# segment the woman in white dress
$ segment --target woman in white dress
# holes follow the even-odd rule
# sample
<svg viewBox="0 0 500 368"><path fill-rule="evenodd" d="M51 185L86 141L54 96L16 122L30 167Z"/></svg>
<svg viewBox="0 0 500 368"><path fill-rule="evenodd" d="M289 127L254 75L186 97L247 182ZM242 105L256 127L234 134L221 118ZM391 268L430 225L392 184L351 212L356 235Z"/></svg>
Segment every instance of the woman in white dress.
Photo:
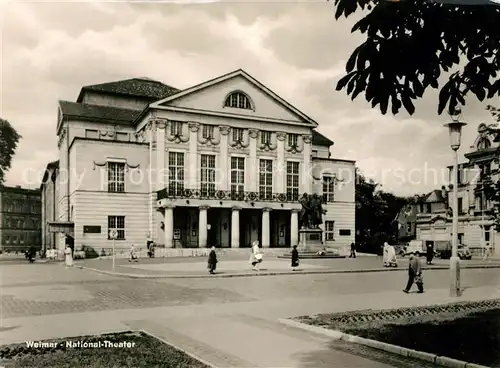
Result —
<svg viewBox="0 0 500 368"><path fill-rule="evenodd" d="M252 244L252 262L253 270L259 271L260 265L263 259L263 254L259 246L259 241L255 240Z"/></svg>
<svg viewBox="0 0 500 368"><path fill-rule="evenodd" d="M73 265L73 260L72 251L70 247L68 245L65 250L65 264L66 268L74 266Z"/></svg>

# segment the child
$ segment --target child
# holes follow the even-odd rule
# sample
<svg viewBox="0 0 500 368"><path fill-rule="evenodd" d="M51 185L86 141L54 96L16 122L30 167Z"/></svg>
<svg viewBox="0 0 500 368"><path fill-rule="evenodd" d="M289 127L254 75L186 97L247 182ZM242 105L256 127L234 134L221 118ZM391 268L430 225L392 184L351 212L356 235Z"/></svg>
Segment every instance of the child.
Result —
<svg viewBox="0 0 500 368"><path fill-rule="evenodd" d="M215 247L213 246L212 246L208 256L208 266L209 272L210 274L214 274L214 272L216 269L217 260L217 256L215 251Z"/></svg>
<svg viewBox="0 0 500 368"><path fill-rule="evenodd" d="M294 245L293 247L291 261L291 266L294 272L297 269L295 268L299 266L299 254L297 249L297 245Z"/></svg>
<svg viewBox="0 0 500 368"><path fill-rule="evenodd" d="M129 262L138 262L138 260L135 254L135 247L133 243L130 248L130 255Z"/></svg>

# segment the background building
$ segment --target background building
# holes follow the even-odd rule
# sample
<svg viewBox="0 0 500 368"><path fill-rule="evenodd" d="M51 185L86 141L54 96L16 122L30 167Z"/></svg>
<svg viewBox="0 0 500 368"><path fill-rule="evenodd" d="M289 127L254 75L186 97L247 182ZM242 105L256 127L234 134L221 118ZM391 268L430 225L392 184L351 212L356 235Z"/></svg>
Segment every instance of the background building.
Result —
<svg viewBox="0 0 500 368"><path fill-rule="evenodd" d="M59 141L59 162L55 182L56 210L52 221L47 211L47 231L58 233L55 240L57 248L62 248L69 237L74 239L75 247L108 248L112 246L110 231L117 233L116 247L123 248L135 244L144 244L148 234L167 248L198 248L212 245L235 248L250 246L252 241L259 240L264 247L287 247L298 243L300 197L305 193L316 193L324 199L323 240L326 246L347 251L349 244L354 241L354 200L355 170L354 161L332 159L329 151L333 142L316 131L317 123L242 70L238 70L182 91L157 81L140 78L83 87L76 102L60 101L57 130ZM44 199L50 197L49 186L44 185Z"/></svg>
<svg viewBox="0 0 500 368"><path fill-rule="evenodd" d="M14 252L16 251L21 252L34 245L36 249L41 249L41 198L40 191L22 188L20 186L14 187L10 187L0 186L0 249L3 251Z"/></svg>
<svg viewBox="0 0 500 368"><path fill-rule="evenodd" d="M489 246L493 247L495 254L500 256L500 236L495 230L493 225L494 219L491 212L492 203L486 200L483 190L483 181L489 179L498 180L499 176L500 146L500 129L495 125L480 124L478 128L478 135L469 152L464 155L469 161L459 165L457 174L453 173L452 165L448 167L450 174L450 183L453 175L457 175L458 185L458 203L459 219L458 232L459 242L468 246L477 254L482 252L484 247ZM418 216L418 223L417 238L422 239L428 239L442 240L436 237L451 239L452 225L451 212L444 209L440 211L432 210L430 215L424 216ZM449 189L445 198L450 205L445 207L451 207L452 193Z"/></svg>

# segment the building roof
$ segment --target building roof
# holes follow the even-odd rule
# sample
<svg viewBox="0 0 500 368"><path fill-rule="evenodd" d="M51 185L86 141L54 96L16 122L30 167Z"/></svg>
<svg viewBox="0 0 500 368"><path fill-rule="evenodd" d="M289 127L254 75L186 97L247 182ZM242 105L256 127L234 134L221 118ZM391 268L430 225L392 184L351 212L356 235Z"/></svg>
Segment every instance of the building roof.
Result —
<svg viewBox="0 0 500 368"><path fill-rule="evenodd" d="M59 101L59 104L63 117L76 117L91 121L115 124L130 124L132 125L136 118L141 112L143 110L136 110L114 107L95 105L91 105L66 101Z"/></svg>
<svg viewBox="0 0 500 368"><path fill-rule="evenodd" d="M333 145L335 143L320 133L315 130L313 130L312 135L312 144L314 145L323 146L327 146L329 147Z"/></svg>
<svg viewBox="0 0 500 368"><path fill-rule="evenodd" d="M0 185L0 192L12 192L30 194L35 194L39 195L40 193L39 189L36 189L24 188L19 185L15 186L6 186Z"/></svg>
<svg viewBox="0 0 500 368"><path fill-rule="evenodd" d="M110 94L124 95L127 96L140 97L154 101L162 99L179 92L180 90L174 87L170 86L158 81L143 77L139 78L135 78L99 84L84 86L81 90L77 100L77 102L82 102L83 98L84 92L89 91L100 92Z"/></svg>
<svg viewBox="0 0 500 368"><path fill-rule="evenodd" d="M437 201L438 202L444 202L444 199L442 194L442 190L437 189L432 191L426 196L425 201L426 201L434 194L436 195Z"/></svg>
<svg viewBox="0 0 500 368"><path fill-rule="evenodd" d="M55 160L57 161L50 162L47 164L42 181L39 188L41 190L43 189L43 185L47 182L49 173L49 170L54 169L58 169L59 167L59 160Z"/></svg>
<svg viewBox="0 0 500 368"><path fill-rule="evenodd" d="M153 103L150 107L155 108L162 107L170 102L174 100L190 94L195 93L206 88L213 86L238 76L242 77L276 101L300 117L306 122L312 126L317 127L318 123L267 87L255 78L243 70L239 69L223 75L209 80L183 90L169 96Z"/></svg>

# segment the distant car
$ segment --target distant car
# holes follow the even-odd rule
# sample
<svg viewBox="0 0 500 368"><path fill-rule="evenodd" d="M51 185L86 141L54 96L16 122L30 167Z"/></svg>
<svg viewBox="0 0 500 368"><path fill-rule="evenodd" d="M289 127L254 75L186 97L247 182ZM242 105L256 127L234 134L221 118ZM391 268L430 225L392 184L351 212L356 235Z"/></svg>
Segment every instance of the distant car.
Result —
<svg viewBox="0 0 500 368"><path fill-rule="evenodd" d="M470 250L466 245L461 244L459 245L458 246L458 257L462 260L471 260L472 256L472 254Z"/></svg>

